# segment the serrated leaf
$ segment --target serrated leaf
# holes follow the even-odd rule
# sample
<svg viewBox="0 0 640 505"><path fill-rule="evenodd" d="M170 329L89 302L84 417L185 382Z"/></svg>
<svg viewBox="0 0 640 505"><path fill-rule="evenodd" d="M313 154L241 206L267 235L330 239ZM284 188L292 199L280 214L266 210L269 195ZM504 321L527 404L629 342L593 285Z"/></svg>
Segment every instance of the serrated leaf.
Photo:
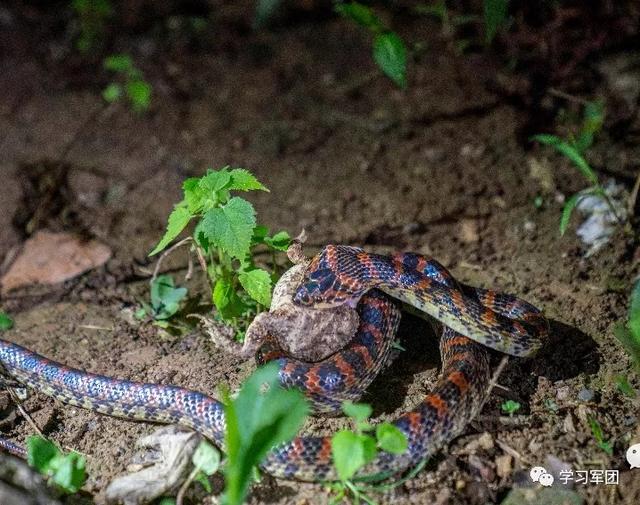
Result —
<svg viewBox="0 0 640 505"><path fill-rule="evenodd" d="M408 449L408 441L406 435L398 428L396 426L389 423L381 423L376 428L376 438L378 442L378 446L385 451L394 454L402 454Z"/></svg>
<svg viewBox="0 0 640 505"><path fill-rule="evenodd" d="M209 169L206 174L206 175L199 179L198 187L201 189L211 197L215 195L220 191L227 188L231 180L230 172L225 167L219 170L213 170Z"/></svg>
<svg viewBox="0 0 640 505"><path fill-rule="evenodd" d="M167 228L163 237L149 254L149 256L153 256L166 248L185 228L193 216L183 201L181 202L175 206L168 218Z"/></svg>
<svg viewBox="0 0 640 505"><path fill-rule="evenodd" d="M256 224L255 211L252 205L247 201L238 197L233 197L223 206L208 210L204 215L199 229L211 244L222 249L232 257L240 259L247 255L249 251L254 228Z"/></svg>
<svg viewBox="0 0 640 505"><path fill-rule="evenodd" d="M334 465L337 471L339 478L344 481L351 479L357 471L373 459L376 454L376 443L374 438L368 435L362 435L354 433L348 430L341 430L332 437L332 453Z"/></svg>
<svg viewBox="0 0 640 505"><path fill-rule="evenodd" d="M597 176L588 163L576 148L565 141L554 135L544 134L537 135L534 135L531 139L552 147L572 161L575 166L590 184L598 185L598 180Z"/></svg>
<svg viewBox="0 0 640 505"><path fill-rule="evenodd" d="M507 13L508 0L484 0L484 11L485 33L485 39L487 44L491 43L501 25L504 23Z"/></svg>
<svg viewBox="0 0 640 505"><path fill-rule="evenodd" d="M247 191L254 190L259 190L269 192L268 188L258 181L256 177L247 170L240 168L236 168L229 171L230 178L230 182L226 189L231 190Z"/></svg>
<svg viewBox="0 0 640 505"><path fill-rule="evenodd" d="M264 270L255 268L257 269L241 272L238 278L240 283L250 296L259 303L269 308L271 302L272 282L269 273Z"/></svg>
<svg viewBox="0 0 640 505"><path fill-rule="evenodd" d="M401 88L405 88L407 84L406 78L407 58L405 45L401 38L394 32L387 32L376 35L374 40L373 51L373 56L375 61L381 70Z"/></svg>
<svg viewBox="0 0 640 505"><path fill-rule="evenodd" d="M194 466L206 474L210 476L214 474L218 471L220 464L220 454L218 450L206 440L201 440L192 457L192 462Z"/></svg>
<svg viewBox="0 0 640 505"><path fill-rule="evenodd" d="M357 23L357 24L373 31L378 31L384 28L380 20L369 7L357 2L350 2L336 5L335 7L335 11L345 17Z"/></svg>
<svg viewBox="0 0 640 505"><path fill-rule="evenodd" d="M184 202L186 202L188 208L192 215L196 215L203 209L205 201L207 197L206 191L200 188L200 178L189 178L184 181L182 186L184 195Z"/></svg>
<svg viewBox="0 0 640 505"><path fill-rule="evenodd" d="M342 409L345 414L357 422L363 422L367 420L371 415L373 411L371 405L364 403L354 403L350 401L346 401L342 403Z"/></svg>
<svg viewBox="0 0 640 505"><path fill-rule="evenodd" d="M266 239L269 239L268 234L269 230L266 226L258 225L254 228L251 242L251 246L259 244L264 243Z"/></svg>

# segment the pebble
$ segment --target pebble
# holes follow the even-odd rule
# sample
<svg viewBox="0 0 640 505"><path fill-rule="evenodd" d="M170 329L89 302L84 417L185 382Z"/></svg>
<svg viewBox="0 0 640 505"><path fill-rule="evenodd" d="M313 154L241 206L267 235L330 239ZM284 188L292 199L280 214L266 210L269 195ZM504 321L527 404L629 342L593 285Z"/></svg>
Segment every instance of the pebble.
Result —
<svg viewBox="0 0 640 505"><path fill-rule="evenodd" d="M556 398L561 401L563 401L567 399L570 395L570 387L568 386L562 386L557 389L556 394Z"/></svg>
<svg viewBox="0 0 640 505"><path fill-rule="evenodd" d="M584 388L578 392L578 399L585 402L588 402L593 400L595 395L594 391L590 389Z"/></svg>
<svg viewBox="0 0 640 505"><path fill-rule="evenodd" d="M505 454L495 458L496 470L497 475L501 478L505 478L512 474L513 466L513 457L509 454Z"/></svg>

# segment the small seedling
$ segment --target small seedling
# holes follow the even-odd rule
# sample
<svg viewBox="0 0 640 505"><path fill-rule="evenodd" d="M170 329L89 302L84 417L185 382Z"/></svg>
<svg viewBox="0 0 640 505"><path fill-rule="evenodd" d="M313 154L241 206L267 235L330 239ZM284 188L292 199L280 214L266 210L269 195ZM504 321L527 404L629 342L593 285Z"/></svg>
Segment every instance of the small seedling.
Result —
<svg viewBox="0 0 640 505"><path fill-rule="evenodd" d="M389 77L398 87L405 88L407 84L407 52L405 44L398 34L385 26L371 8L357 2L350 2L336 4L335 11L346 18L367 29L373 36L373 56L374 60L383 73Z"/></svg>
<svg viewBox="0 0 640 505"><path fill-rule="evenodd" d="M610 211L617 221L622 225L622 219L619 214L609 196L599 181L598 177L583 155L585 150L592 145L595 134L599 131L603 123L604 113L602 106L595 102L585 107L584 120L580 131L576 138L572 136L566 139L550 134L541 134L535 135L530 139L552 147L572 162L575 167L588 183L589 187L574 194L567 200L563 208L559 228L561 236L566 232L572 213L581 200L587 196L596 196L605 201Z"/></svg>
<svg viewBox="0 0 640 505"><path fill-rule="evenodd" d="M274 446L291 440L297 433L309 412L308 403L300 391L292 389L286 390L279 385L278 364L272 362L256 370L243 385L236 398L232 400L228 391L223 391L227 427L226 438L227 458L225 468L225 490L223 500L224 505L240 505L244 500L258 464Z"/></svg>
<svg viewBox="0 0 640 505"><path fill-rule="evenodd" d="M355 424L355 430L341 430L332 437L332 449L333 461L340 481L330 486L337 494L334 501L336 503L343 499L347 494L351 494L356 502L362 500L370 504L376 503L366 493L376 489L370 488L365 488L356 484L352 480L356 473L374 459L380 450L395 454L402 454L407 450L408 442L404 433L391 423L382 423L374 427L367 422L373 410L369 404L358 404L350 402L344 402L342 407L345 414L352 419Z"/></svg>
<svg viewBox="0 0 640 505"><path fill-rule="evenodd" d="M146 111L150 106L152 91L151 85L145 80L142 72L135 66L131 57L127 54L120 54L107 57L103 63L105 69L115 74L119 82L112 82L103 90L102 95L106 102L112 103L120 100L126 98L135 112L140 113Z"/></svg>
<svg viewBox="0 0 640 505"><path fill-rule="evenodd" d="M615 336L622 344L633 360L637 368L640 370L640 280L636 282L631 294L629 311L628 315L628 319L626 323L619 323L614 326L613 332Z"/></svg>
<svg viewBox="0 0 640 505"><path fill-rule="evenodd" d="M212 493L211 485L208 478L219 471L221 458L220 452L206 440L202 440L192 456L192 463L194 467L192 471L182 485L175 500L171 498L163 498L167 501L167 505L182 504L185 492L194 480L200 483L207 493Z"/></svg>
<svg viewBox="0 0 640 505"><path fill-rule="evenodd" d="M39 436L32 436L27 439L27 460L29 465L45 477L59 489L64 492L70 494L75 493L79 490L86 480L85 464L85 458L78 453L72 452L65 455L51 442Z"/></svg>
<svg viewBox="0 0 640 505"><path fill-rule="evenodd" d="M167 320L173 317L178 311L180 307L180 302L184 299L187 294L187 288L181 287L175 287L173 278L168 275L161 275L151 281L150 298L150 305L142 301L142 307L134 314L138 319L142 319L148 316L152 318L157 324L163 327L168 327Z"/></svg>
<svg viewBox="0 0 640 505"><path fill-rule="evenodd" d="M612 441L606 441L604 438L604 434L601 426L597 420L594 417L590 416L588 418L588 422L594 438L596 440L598 447L611 457L613 453L613 445Z"/></svg>
<svg viewBox="0 0 640 505"><path fill-rule="evenodd" d="M483 4L485 31L485 42L488 46L492 42L500 27L504 24L507 17L507 11L509 0L484 0Z"/></svg>
<svg viewBox="0 0 640 505"><path fill-rule="evenodd" d="M86 54L96 48L102 41L107 20L113 15L113 8L109 0L72 0L71 5L77 17L80 32L76 42L76 47L81 53Z"/></svg>
<svg viewBox="0 0 640 505"><path fill-rule="evenodd" d="M5 331L11 329L13 326L13 321L9 315L3 311L0 311L0 331Z"/></svg>
<svg viewBox="0 0 640 505"><path fill-rule="evenodd" d="M507 414L511 417L521 408L521 404L518 402L511 400L507 400L501 404L501 409L503 412Z"/></svg>
<svg viewBox="0 0 640 505"><path fill-rule="evenodd" d="M204 177L187 179L183 184L184 199L176 205L169 217L166 233L149 255L154 255L165 249L184 229L193 218L197 220L193 235L192 244L210 281L213 301L219 317L239 331L246 326L259 310L270 305L273 283L278 275L275 253L287 251L290 241L288 233L281 231L270 237L267 228L256 224L256 213L250 202L237 196L232 196L232 192L257 190L268 191L247 169L225 167L219 170L208 170ZM271 255L272 273L257 267L254 258L260 247Z"/></svg>

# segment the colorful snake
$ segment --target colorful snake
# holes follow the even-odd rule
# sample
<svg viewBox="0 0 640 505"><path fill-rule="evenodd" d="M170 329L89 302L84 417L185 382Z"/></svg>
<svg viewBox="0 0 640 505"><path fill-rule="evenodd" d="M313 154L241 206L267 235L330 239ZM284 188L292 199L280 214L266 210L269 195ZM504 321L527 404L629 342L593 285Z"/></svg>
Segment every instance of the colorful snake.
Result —
<svg viewBox="0 0 640 505"><path fill-rule="evenodd" d="M269 338L257 354L258 363L275 360L279 363L280 380L284 387L301 387L317 412L336 412L342 400L358 398L388 360L399 320L399 310L387 294L411 304L445 324L440 343L442 374L434 389L412 410L401 415L394 423L408 438L408 449L400 456L381 451L356 477L388 476L408 469L431 455L459 434L482 406L487 393L490 373L486 345L517 356L532 355L545 341L548 323L537 308L515 297L486 290L459 285L442 265L421 255L406 253L390 257L368 253L356 247L330 245L314 258L295 297L296 303L321 307L347 303L357 308L360 318L358 333L346 348L319 363L303 363L286 356ZM0 367L7 377L63 402L104 414L131 419L180 424L196 430L224 449L225 420L223 406L219 401L201 393L178 387L127 381L81 371L56 363L13 343L0 340ZM331 453L331 436L302 436L273 449L260 466L264 471L277 477L310 481L337 480ZM10 443L0 445L13 452L20 452Z"/></svg>

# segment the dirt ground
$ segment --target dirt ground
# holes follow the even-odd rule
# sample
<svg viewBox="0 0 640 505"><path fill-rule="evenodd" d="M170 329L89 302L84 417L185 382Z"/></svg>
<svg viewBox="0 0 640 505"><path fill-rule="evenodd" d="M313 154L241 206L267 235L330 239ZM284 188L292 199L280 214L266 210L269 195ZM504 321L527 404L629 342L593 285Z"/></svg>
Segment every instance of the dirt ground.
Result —
<svg viewBox="0 0 640 505"><path fill-rule="evenodd" d="M513 293L544 309L552 324L552 340L536 359L511 359L482 415L419 475L391 493L375 497L380 503L499 504L514 486L527 485L529 468L556 458L575 469L620 469L620 485L575 485L587 504L640 504L640 480L623 458L630 441L640 441L640 400L626 398L617 389L613 377L623 373L638 390L640 382L611 328L625 318L629 289L638 269L636 242L620 232L597 255L587 258L572 225L563 239L557 234L561 207L556 194L570 195L584 186L565 160L526 142L534 112L496 92L492 83L507 70L491 52L458 55L431 20L406 20L400 34L427 47L412 61L408 88L403 91L378 74L370 58L370 40L358 28L333 18L258 33L238 28L239 7L222 11L205 48L177 44L171 49L146 33L124 36L121 44L134 54L154 88L151 112L137 116L124 105L104 106L99 92L108 80L99 65L87 66L65 48L63 38L46 21L36 26L8 9L3 11L0 62L0 262L4 271L30 232L25 225L37 212L36 229L64 230L100 240L114 251L106 266L55 288L38 286L13 292L2 299L2 308L15 317L15 327L1 336L68 365L129 379L176 384L214 394L220 382L236 388L255 366L226 357L198 330L176 338L130 320L129 313L147 293L151 263L146 255L160 236L184 178L202 174L206 167L239 166L251 169L272 192L249 196L262 222L274 229L309 232L309 253L330 242L358 245L374 251L411 250L435 256L463 282ZM86 500L103 504L106 483L126 470L135 440L156 427L93 414L34 395L24 405L47 436L88 456L88 478ZM437 377L437 348L421 339L429 331L408 316L401 331L408 351L377 379L366 398L380 419L389 419L418 402ZM593 149L593 165L631 187L640 163L638 142L609 135L606 128ZM322 486L264 479L253 491L249 503L326 504L330 496ZM0 429L13 440L22 442L32 429L5 400ZM611 457L597 447L587 417L594 416L615 446ZM545 190L530 173L534 161L550 166L554 188ZM178 252L165 266L182 281L187 259ZM502 414L499 405L510 398L524 406L512 419ZM310 430L333 430L344 421L332 419L310 422ZM594 81L591 93L609 97L605 79ZM202 284L197 277L187 285L196 293ZM584 389L594 391L593 399L581 400ZM544 202L538 209L533 200L541 194Z"/></svg>

